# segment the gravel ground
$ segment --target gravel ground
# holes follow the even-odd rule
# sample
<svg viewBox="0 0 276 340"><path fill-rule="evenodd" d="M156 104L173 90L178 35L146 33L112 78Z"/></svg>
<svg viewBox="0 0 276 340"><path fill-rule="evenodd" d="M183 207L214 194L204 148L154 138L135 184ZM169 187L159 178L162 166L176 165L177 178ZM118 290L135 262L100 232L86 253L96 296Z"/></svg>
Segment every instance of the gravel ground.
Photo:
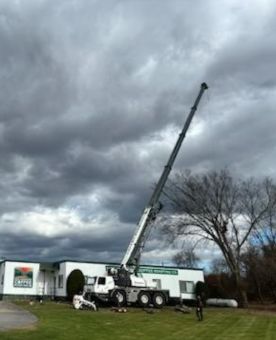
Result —
<svg viewBox="0 0 276 340"><path fill-rule="evenodd" d="M0 331L3 331L12 329L29 327L34 326L34 325L37 321L37 319L34 315L27 311L19 307L12 303L4 301L0 301Z"/></svg>

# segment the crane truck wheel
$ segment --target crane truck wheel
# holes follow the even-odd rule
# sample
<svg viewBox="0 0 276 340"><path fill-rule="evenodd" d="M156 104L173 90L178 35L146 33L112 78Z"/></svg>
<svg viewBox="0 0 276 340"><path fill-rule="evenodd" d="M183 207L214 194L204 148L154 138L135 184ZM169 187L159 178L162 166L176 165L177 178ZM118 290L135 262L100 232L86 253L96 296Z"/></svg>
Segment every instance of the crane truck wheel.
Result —
<svg viewBox="0 0 276 340"><path fill-rule="evenodd" d="M151 299L150 294L147 292L143 291L139 293L138 297L138 301L139 305L143 307L147 307L150 303Z"/></svg>
<svg viewBox="0 0 276 340"><path fill-rule="evenodd" d="M119 306L121 307L126 305L126 295L124 291L122 290L115 290L112 294L112 302L117 305L115 306Z"/></svg>
<svg viewBox="0 0 276 340"><path fill-rule="evenodd" d="M165 304L165 297L163 293L157 292L155 293L154 294L152 299L153 305L157 308L162 308Z"/></svg>

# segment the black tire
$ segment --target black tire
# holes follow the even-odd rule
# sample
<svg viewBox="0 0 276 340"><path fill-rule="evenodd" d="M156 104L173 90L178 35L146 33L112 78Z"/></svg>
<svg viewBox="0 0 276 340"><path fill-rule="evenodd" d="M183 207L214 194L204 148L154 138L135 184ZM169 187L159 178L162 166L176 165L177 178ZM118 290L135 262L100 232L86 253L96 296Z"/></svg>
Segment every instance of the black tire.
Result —
<svg viewBox="0 0 276 340"><path fill-rule="evenodd" d="M160 309L161 308L165 305L166 300L164 294L160 292L155 292L157 293L154 293L152 300L153 304L155 307Z"/></svg>
<svg viewBox="0 0 276 340"><path fill-rule="evenodd" d="M112 294L112 300L115 305L119 307L125 306L126 304L126 293L122 290L115 290Z"/></svg>
<svg viewBox="0 0 276 340"><path fill-rule="evenodd" d="M139 305L143 307L147 307L150 303L151 302L151 298L149 293L145 291L143 291L139 293L138 297L138 301Z"/></svg>

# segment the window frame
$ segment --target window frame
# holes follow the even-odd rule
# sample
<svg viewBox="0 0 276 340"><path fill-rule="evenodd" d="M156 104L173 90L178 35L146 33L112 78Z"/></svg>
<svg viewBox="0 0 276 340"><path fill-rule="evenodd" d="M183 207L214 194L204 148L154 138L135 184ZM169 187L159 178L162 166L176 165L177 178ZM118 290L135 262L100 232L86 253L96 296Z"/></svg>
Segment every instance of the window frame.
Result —
<svg viewBox="0 0 276 340"><path fill-rule="evenodd" d="M195 290L195 285L194 281L180 280L179 281L179 289L181 294L194 294ZM185 287L184 288L184 289L181 288Z"/></svg>

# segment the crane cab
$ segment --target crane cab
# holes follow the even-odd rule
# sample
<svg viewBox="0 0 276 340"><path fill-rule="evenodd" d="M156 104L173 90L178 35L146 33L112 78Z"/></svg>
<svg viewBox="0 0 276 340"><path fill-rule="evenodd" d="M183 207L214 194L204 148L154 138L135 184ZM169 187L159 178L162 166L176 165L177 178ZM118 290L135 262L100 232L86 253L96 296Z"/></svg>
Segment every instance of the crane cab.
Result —
<svg viewBox="0 0 276 340"><path fill-rule="evenodd" d="M95 276L97 277L92 277L87 279L87 283L85 286L85 291L90 293L99 294L108 294L110 290L114 289L115 285L113 277L109 276Z"/></svg>

